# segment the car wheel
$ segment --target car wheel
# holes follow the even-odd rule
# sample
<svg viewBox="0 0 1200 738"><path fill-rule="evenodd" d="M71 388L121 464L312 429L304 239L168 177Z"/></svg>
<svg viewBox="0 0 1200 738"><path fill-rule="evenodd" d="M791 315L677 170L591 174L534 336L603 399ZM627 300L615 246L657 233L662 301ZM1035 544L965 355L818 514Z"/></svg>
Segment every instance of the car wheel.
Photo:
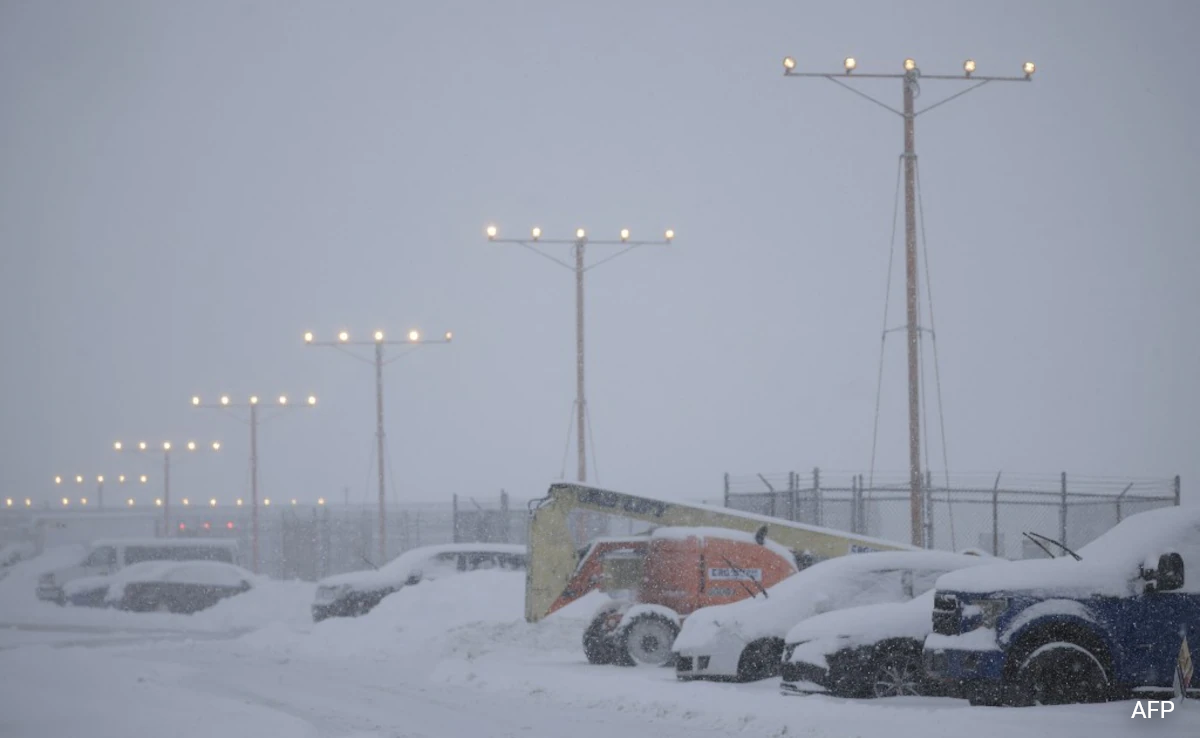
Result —
<svg viewBox="0 0 1200 738"><path fill-rule="evenodd" d="M772 639L767 639L754 642L747 646L743 651L739 659L738 668L738 678L743 681L757 681L779 675L780 671L783 649L783 642Z"/></svg>
<svg viewBox="0 0 1200 738"><path fill-rule="evenodd" d="M674 666L675 658L672 647L677 631L676 626L661 616L653 615L641 615L634 618L625 628L622 640L624 654L633 665L644 666Z"/></svg>
<svg viewBox="0 0 1200 738"><path fill-rule="evenodd" d="M919 657L908 653L893 653L884 657L875 667L872 682L872 693L876 698L902 696L918 696L922 694L922 682L924 678L924 668Z"/></svg>
<svg viewBox="0 0 1200 738"><path fill-rule="evenodd" d="M1018 671L1018 683L1029 699L1035 704L1052 705L1103 701L1109 692L1107 671L1101 661L1088 649L1069 642L1052 642L1035 649L1022 663Z"/></svg>

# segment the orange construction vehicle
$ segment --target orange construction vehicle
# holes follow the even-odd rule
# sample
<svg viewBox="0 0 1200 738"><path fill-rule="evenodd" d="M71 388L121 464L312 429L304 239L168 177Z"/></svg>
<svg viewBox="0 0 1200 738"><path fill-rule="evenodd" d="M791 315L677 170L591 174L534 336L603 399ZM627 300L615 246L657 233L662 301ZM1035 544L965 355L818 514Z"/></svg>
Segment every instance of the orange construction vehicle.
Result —
<svg viewBox="0 0 1200 738"><path fill-rule="evenodd" d="M767 528L764 524L755 535L732 529L700 527L661 527L641 536L596 539L583 555L572 579L549 611L558 610L597 588L613 598L599 609L584 634L583 647L589 662L596 664L647 665L667 666L673 662L672 645L684 618L697 609L766 594L764 590L797 571L796 557L788 549L766 538Z"/></svg>
<svg viewBox="0 0 1200 738"><path fill-rule="evenodd" d="M916 550L910 545L699 503L686 503L568 483L554 483L545 497L530 504L529 549L525 604L527 622L536 622L597 588L606 591L612 599L601 607L584 636L584 649L592 663L671 664L673 640L683 618L699 608L754 596L766 597L766 589L796 571L801 558L804 566L823 559L865 551ZM655 527L649 534L622 538L599 538L581 550L571 532L571 520L580 513L599 514L611 520L635 521Z"/></svg>

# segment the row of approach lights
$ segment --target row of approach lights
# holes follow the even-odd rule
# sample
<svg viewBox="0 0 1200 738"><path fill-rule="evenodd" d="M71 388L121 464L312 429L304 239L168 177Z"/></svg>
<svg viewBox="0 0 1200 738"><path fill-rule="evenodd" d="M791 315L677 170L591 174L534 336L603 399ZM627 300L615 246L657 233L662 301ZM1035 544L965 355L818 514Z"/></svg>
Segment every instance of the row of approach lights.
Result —
<svg viewBox="0 0 1200 738"><path fill-rule="evenodd" d="M17 501L13 498L5 498L4 505L9 508L17 506ZM129 507L134 507L136 503L135 498L128 498L125 503ZM209 507L218 507L218 500L212 497L209 501ZM60 502L64 506L69 506L71 501L69 497L63 497ZM80 505L85 506L89 505L89 498L84 497L79 500ZM32 507L32 498L25 498L23 502L25 507ZM191 506L190 498L183 498L181 502L183 506ZM154 506L161 507L163 503L162 498L154 499ZM327 505L324 497L317 499L317 505L322 506ZM240 498L235 501L235 506L240 507L244 506L244 500ZM290 500L291 505L299 505L299 500L295 498ZM272 501L268 498L263 501L264 506L270 506ZM61 477L55 477L56 483L61 483ZM82 483L83 477L76 477L76 481ZM143 475L140 481L145 483L147 478Z"/></svg>
<svg viewBox="0 0 1200 738"><path fill-rule="evenodd" d="M973 59L964 60L963 69L966 77L970 77L976 70L976 63ZM846 57L844 61L845 72L849 75L857 68L857 60L853 57ZM1031 78L1036 70L1036 64L1026 61L1021 69L1027 78ZM796 67L796 60L792 57L784 57L783 64L786 72L792 72ZM906 72L910 72L916 69L917 65L913 58L904 59L903 67Z"/></svg>
<svg viewBox="0 0 1200 738"><path fill-rule="evenodd" d="M291 400L285 395L279 395L278 400L278 406L287 406ZM219 398L220 405L225 406L230 405L231 401L229 395L224 395ZM315 406L317 402L317 398L313 395L307 396L307 404L310 406ZM252 405L257 405L261 402L259 396L251 396L248 401ZM197 406L201 405L201 399L198 395L191 398L192 405ZM220 444L217 442L213 442L213 450L219 450ZM195 444L189 441L188 450L195 450ZM164 443L164 450L170 450L170 443ZM140 444L141 450L145 450L145 444ZM115 446L120 450L120 442Z"/></svg>
<svg viewBox="0 0 1200 738"><path fill-rule="evenodd" d="M486 233L489 240L494 240L498 235L498 228L494 225L489 225L486 229ZM531 237L533 241L537 241L541 239L543 233L541 227L533 227L531 231ZM629 241L631 234L630 229L624 228L619 231L619 237L622 242ZM575 232L575 238L582 241L588 237L585 228L578 228ZM664 238L667 242L671 242L675 238L675 233L673 229L667 229L664 234Z"/></svg>
<svg viewBox="0 0 1200 738"><path fill-rule="evenodd" d="M198 446L195 441L187 441L186 446L187 450L192 451L197 450ZM138 451L147 451L149 447L147 442L143 441L137 444ZM167 441L162 443L161 447L163 451L170 451L173 447L171 442ZM121 452L124 448L124 443L117 440L114 444L114 449ZM221 447L220 441L215 441L211 443L212 450L219 451ZM198 405L197 398L193 398L193 403ZM101 477L98 481L104 481Z"/></svg>
<svg viewBox="0 0 1200 738"><path fill-rule="evenodd" d="M418 330L411 330L407 335L408 341L415 343L420 342L422 335ZM346 343L350 341L350 334L343 330L338 333L337 338L338 342L342 343ZM382 342L386 339L383 331L374 331L373 338L375 342ZM315 338L313 332L307 332L303 335L305 343L313 343ZM444 335L444 341L451 341L453 338L453 332L446 332ZM315 398L309 397L310 404L315 404ZM281 404L286 404L282 397ZM193 399L195 405L195 398Z"/></svg>

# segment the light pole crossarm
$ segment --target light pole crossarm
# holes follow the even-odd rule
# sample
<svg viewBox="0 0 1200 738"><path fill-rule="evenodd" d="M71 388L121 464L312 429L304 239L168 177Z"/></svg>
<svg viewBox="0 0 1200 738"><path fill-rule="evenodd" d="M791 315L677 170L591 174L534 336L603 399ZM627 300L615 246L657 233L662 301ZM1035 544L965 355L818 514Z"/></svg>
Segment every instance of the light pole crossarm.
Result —
<svg viewBox="0 0 1200 738"><path fill-rule="evenodd" d="M1029 76L926 75L917 72L914 78L918 82L922 80L936 80L974 83L969 87L913 113L913 117L919 116L967 94L990 82L1031 82L1033 77ZM823 78L903 118L903 112L848 84L843 80L852 79L904 79L909 75L903 74L816 73L802 73L785 71L784 77L811 78Z"/></svg>
<svg viewBox="0 0 1200 738"><path fill-rule="evenodd" d="M543 251L535 246L529 241L517 239L489 239L494 243L502 243L519 245L542 257L551 261L558 265L571 271L575 271L575 266L569 263ZM575 245L578 242L574 240L556 239L539 239L536 243L563 244Z"/></svg>
<svg viewBox="0 0 1200 738"><path fill-rule="evenodd" d="M578 246L605 245L614 245L627 247L583 268L585 272L590 270L616 258L640 246L661 245L670 245L672 241L664 240L639 240L621 239L617 240L599 239L540 239L535 240L523 239L503 239L495 238L489 240L494 243L507 243L520 245L547 259L574 272L578 267L544 252L537 248L534 244L549 244Z"/></svg>
<svg viewBox="0 0 1200 738"><path fill-rule="evenodd" d="M830 80L847 79L903 79L908 75L902 73L882 74L860 73L856 71L849 74L842 72L834 73L785 71L784 76L789 77L825 78ZM919 79L929 79L959 81L1031 81L1032 76L988 76L959 74L955 75L933 75L921 73Z"/></svg>
<svg viewBox="0 0 1200 738"><path fill-rule="evenodd" d="M667 245L671 242L665 241L641 241L633 242L628 241L624 242L598 242L596 243L619 244L627 245L627 247L611 255L605 257L584 268L584 272L589 271L603 264L613 260L641 246L654 245Z"/></svg>
<svg viewBox="0 0 1200 738"><path fill-rule="evenodd" d="M914 117L919 116L967 94L990 82L999 81L1005 81L1020 82L1029 81L1029 78L1019 77L995 77L991 78L971 78L972 81L977 81L977 83L968 88L928 106L914 113ZM962 77L928 77L932 79L953 79L962 81Z"/></svg>
<svg viewBox="0 0 1200 738"><path fill-rule="evenodd" d="M378 340L330 341L316 341L306 342L306 345L315 346L333 347L338 348L346 346L374 346L380 344L388 346L404 346L426 344L440 344L451 343L452 339L441 338L435 339L422 338L418 340Z"/></svg>
<svg viewBox="0 0 1200 738"><path fill-rule="evenodd" d="M785 77L809 78L823 78L875 104L896 115L903 116L903 112L844 82L838 77L848 77L843 74L839 75L818 73L805 73L785 72ZM853 75L860 78L877 79L903 79L905 75L886 74L888 75Z"/></svg>

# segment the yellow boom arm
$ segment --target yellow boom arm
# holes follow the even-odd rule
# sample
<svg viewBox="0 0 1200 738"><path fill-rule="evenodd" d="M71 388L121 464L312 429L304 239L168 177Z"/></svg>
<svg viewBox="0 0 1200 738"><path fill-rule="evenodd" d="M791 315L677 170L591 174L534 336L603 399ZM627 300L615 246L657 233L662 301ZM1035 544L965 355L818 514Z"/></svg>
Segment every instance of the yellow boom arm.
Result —
<svg viewBox="0 0 1200 738"><path fill-rule="evenodd" d="M576 548L570 536L568 521L572 511L588 511L647 522L659 526L719 527L754 533L765 524L771 539L797 552L807 551L819 559L866 551L916 550L913 546L716 506L673 502L569 483L552 484L546 497L534 503L529 535L529 562L526 587L526 621L535 622L544 617L567 585L576 567Z"/></svg>

